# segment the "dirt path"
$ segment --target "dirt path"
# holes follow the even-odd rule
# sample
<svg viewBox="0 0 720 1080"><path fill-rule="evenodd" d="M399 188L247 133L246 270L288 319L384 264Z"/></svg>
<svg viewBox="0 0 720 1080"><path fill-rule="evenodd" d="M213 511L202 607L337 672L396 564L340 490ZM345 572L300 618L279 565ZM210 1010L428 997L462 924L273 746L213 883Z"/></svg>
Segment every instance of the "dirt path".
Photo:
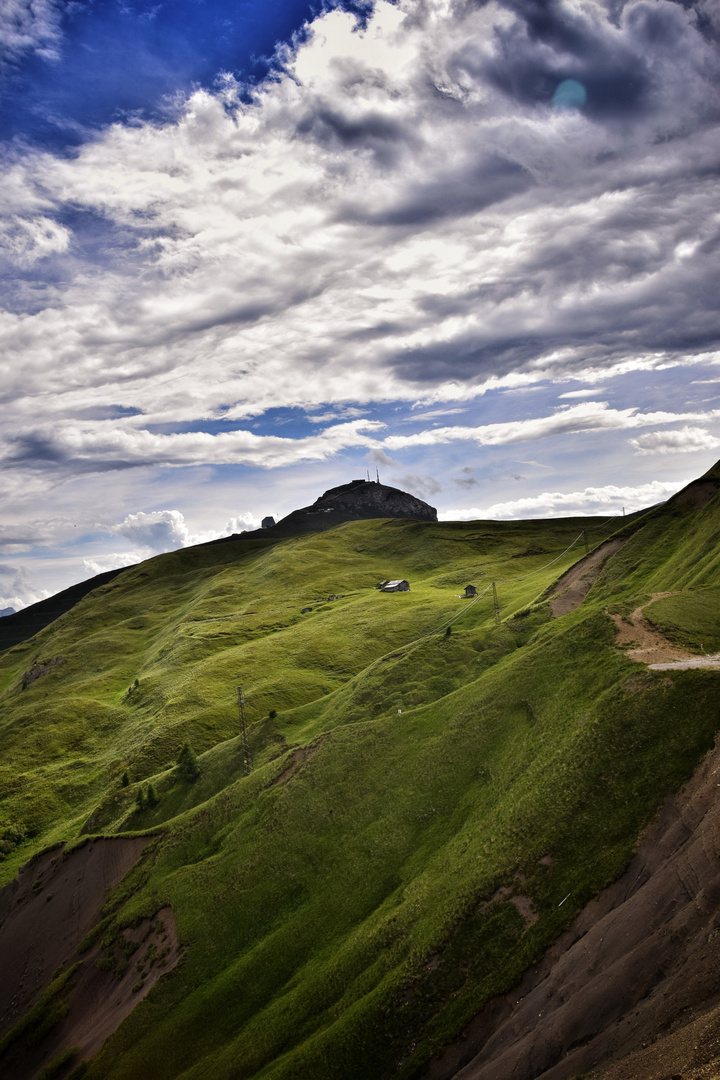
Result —
<svg viewBox="0 0 720 1080"><path fill-rule="evenodd" d="M627 650L628 657L638 662L644 663L654 670L678 670L696 668L720 669L720 654L700 656L673 644L644 617L644 612L654 601L677 593L671 592L651 593L651 600L635 609L627 619L619 615L610 615L616 627L616 646Z"/></svg>
<svg viewBox="0 0 720 1080"><path fill-rule="evenodd" d="M550 599L550 606L553 616L559 617L575 610L584 599L608 558L622 547L626 540L616 539L605 542L573 566L560 577L553 589Z"/></svg>

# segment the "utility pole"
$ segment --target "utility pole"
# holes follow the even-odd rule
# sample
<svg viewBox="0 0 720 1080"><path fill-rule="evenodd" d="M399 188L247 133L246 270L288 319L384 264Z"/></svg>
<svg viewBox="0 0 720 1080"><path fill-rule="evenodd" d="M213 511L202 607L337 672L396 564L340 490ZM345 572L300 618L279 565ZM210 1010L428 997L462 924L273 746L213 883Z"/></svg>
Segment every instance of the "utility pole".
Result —
<svg viewBox="0 0 720 1080"><path fill-rule="evenodd" d="M585 550L586 556L589 552L589 548L587 535L587 531L583 529L583 536L585 548Z"/></svg>
<svg viewBox="0 0 720 1080"><path fill-rule="evenodd" d="M247 732L245 713L245 702L242 686L238 686L238 702L242 744L244 773L247 777L252 770L252 761Z"/></svg>
<svg viewBox="0 0 720 1080"><path fill-rule="evenodd" d="M496 585L495 581L492 583L493 595L494 619L496 625L500 625L500 609L497 592Z"/></svg>
<svg viewBox="0 0 720 1080"><path fill-rule="evenodd" d="M623 517L625 517L625 508L623 505L622 510Z"/></svg>

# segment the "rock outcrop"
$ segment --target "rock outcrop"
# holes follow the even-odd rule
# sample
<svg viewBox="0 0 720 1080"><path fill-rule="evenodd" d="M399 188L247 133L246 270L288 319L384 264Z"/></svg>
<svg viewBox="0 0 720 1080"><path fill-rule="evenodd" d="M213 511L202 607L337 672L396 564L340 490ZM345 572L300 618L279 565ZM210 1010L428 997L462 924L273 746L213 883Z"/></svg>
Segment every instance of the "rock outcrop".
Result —
<svg viewBox="0 0 720 1080"><path fill-rule="evenodd" d="M294 511L273 526L262 530L262 535L292 535L309 532L324 531L342 523L353 520L377 518L401 518L432 522L437 521L437 512L435 508L406 492L375 482L361 479L327 490L312 505Z"/></svg>

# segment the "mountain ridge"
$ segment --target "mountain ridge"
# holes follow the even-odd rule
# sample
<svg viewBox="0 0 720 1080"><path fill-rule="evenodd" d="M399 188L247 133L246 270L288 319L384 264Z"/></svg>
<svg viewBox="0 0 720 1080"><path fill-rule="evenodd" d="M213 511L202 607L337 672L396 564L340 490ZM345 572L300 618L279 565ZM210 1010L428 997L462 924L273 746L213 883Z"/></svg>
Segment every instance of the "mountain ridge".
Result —
<svg viewBox="0 0 720 1080"><path fill-rule="evenodd" d="M329 530L273 539L253 536L157 556L94 590L36 637L0 654L0 734L5 748L0 805L3 880L42 848L64 842L66 851L99 838L153 836L147 855L108 897L101 931L118 964L120 934L169 907L184 955L86 1065L89 1080L134 1080L144 1069L160 1080L249 1077L326 1080L412 1080L489 1005L517 987L604 888L626 871L641 835L710 751L718 728L718 673L711 670L653 671L618 644L616 625L644 604L658 630L697 655L719 647L720 496L671 501L629 521L436 522L398 519L349 521ZM594 579L564 614L553 614L552 599L587 571L597 550ZM569 1034L552 1045L552 1080L573 1076ZM186 740L197 750L198 775L190 781L175 763ZM373 587L389 576L411 580L411 593L384 594ZM237 683L242 683L247 741L238 726ZM23 689L23 674L36 660L44 672ZM477 600L460 598L469 580L480 586ZM65 1052L57 1025L53 1052Z"/></svg>

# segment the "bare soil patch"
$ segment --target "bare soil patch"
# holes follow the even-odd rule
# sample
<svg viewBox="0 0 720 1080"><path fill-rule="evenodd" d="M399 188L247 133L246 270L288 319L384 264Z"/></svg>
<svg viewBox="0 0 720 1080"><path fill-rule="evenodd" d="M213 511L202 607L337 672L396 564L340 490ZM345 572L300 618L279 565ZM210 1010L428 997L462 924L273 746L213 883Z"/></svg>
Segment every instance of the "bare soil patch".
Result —
<svg viewBox="0 0 720 1080"><path fill-rule="evenodd" d="M75 963L77 945L98 920L107 893L119 883L138 858L149 842L147 837L94 840L66 854L62 847L46 852L20 869L17 878L0 891L0 955L2 959L2 976L0 980L0 1037L27 1011L39 993L51 982L57 969Z"/></svg>
<svg viewBox="0 0 720 1080"><path fill-rule="evenodd" d="M283 771L275 778L271 782L269 786L273 786L288 782L303 764L312 758L319 750L323 740L319 740L314 744L307 747L301 747L294 751L289 763Z"/></svg>
<svg viewBox="0 0 720 1080"><path fill-rule="evenodd" d="M677 670L693 668L713 668L720 669L720 654L700 656L673 644L645 618L644 611L656 600L675 594L672 592L652 593L652 599L645 604L635 609L627 619L617 615L610 615L616 627L616 645L627 650L628 657L638 662L644 663L654 670Z"/></svg>
<svg viewBox="0 0 720 1080"><path fill-rule="evenodd" d="M622 547L626 541L622 539L615 539L602 544L563 574L553 588L550 598L550 606L553 616L559 617L576 609L584 599L608 558Z"/></svg>
<svg viewBox="0 0 720 1080"><path fill-rule="evenodd" d="M80 955L77 946L100 919L105 897L122 879L150 842L147 837L96 839L66 855L61 847L45 853L22 868L17 878L0 892L0 955L3 961L0 982L0 1035L5 1035L22 1019L59 972L80 964L60 996L65 999L64 1016L35 1044L22 1036L12 1042L0 1060L2 1080L31 1080L62 1051L74 1046L79 1049L72 1066L98 1052L105 1040L150 990L160 976L176 964L180 954L174 922L169 907L123 933L112 946L103 948L101 941Z"/></svg>
<svg viewBox="0 0 720 1080"><path fill-rule="evenodd" d="M689 504L696 509L703 509L720 490L720 479L705 479L701 478L692 482L674 496L668 501L681 504Z"/></svg>
<svg viewBox="0 0 720 1080"><path fill-rule="evenodd" d="M665 1080L676 1075L686 1080L717 1080L720 1057L720 871L720 750L716 745L682 791L668 799L639 846L626 872L587 906L536 967L529 969L514 991L487 1004L459 1040L434 1061L424 1075L429 1080L562 1080L589 1073L594 1080Z"/></svg>

